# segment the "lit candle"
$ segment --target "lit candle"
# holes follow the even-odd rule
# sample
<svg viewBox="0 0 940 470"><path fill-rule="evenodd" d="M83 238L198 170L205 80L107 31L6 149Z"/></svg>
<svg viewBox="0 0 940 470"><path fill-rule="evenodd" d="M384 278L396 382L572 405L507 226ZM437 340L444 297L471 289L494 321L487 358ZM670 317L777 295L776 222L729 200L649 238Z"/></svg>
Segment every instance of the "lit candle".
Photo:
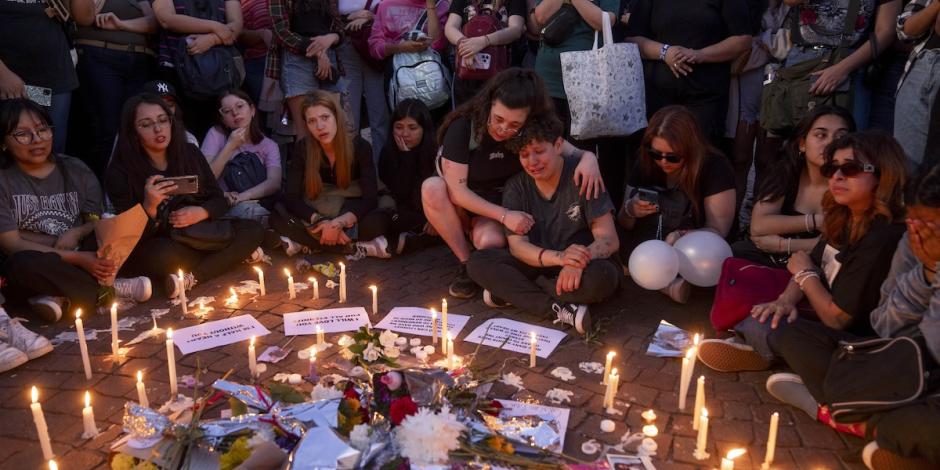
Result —
<svg viewBox="0 0 940 470"><path fill-rule="evenodd" d="M643 434L647 437L656 437L658 434L658 429L655 423L657 417L654 410L650 409L641 414L642 417L646 423L642 429Z"/></svg>
<svg viewBox="0 0 940 470"><path fill-rule="evenodd" d="M56 460L49 460L48 465L49 470L58 470L58 467L55 461Z"/></svg>
<svg viewBox="0 0 940 470"><path fill-rule="evenodd" d="M260 288L260 296L266 296L266 290L264 277L264 273L262 269L254 265L253 269L257 272L258 276L258 281Z"/></svg>
<svg viewBox="0 0 940 470"><path fill-rule="evenodd" d="M678 407L681 411L685 409L687 395L694 367L697 348L694 346L688 350L685 356L682 360L680 379L679 400Z"/></svg>
<svg viewBox="0 0 940 470"><path fill-rule="evenodd" d="M604 372L602 384L606 385L608 381L608 377L611 371L613 358L617 355L614 351L609 351L606 356Z"/></svg>
<svg viewBox="0 0 940 470"><path fill-rule="evenodd" d="M171 400L175 401L178 393L176 368L174 344L172 337L173 333L172 328L168 328L166 332L167 338L166 343L170 388Z"/></svg>
<svg viewBox="0 0 940 470"><path fill-rule="evenodd" d="M619 376L617 368L612 368L611 372L608 378L608 382L605 391L603 405L604 409L613 408L614 404L614 397L616 393L616 386L619 385Z"/></svg>
<svg viewBox="0 0 940 470"><path fill-rule="evenodd" d="M230 296L226 301L226 306L230 306L234 307L237 306L238 302L238 297L233 287L230 287Z"/></svg>
<svg viewBox="0 0 940 470"><path fill-rule="evenodd" d="M371 290L372 294L372 314L374 315L378 313L377 290L377 286L373 285L372 285L368 287Z"/></svg>
<svg viewBox="0 0 940 470"><path fill-rule="evenodd" d="M447 342L446 340L447 348L447 361L448 367L453 368L453 340L450 334L451 333L447 333Z"/></svg>
<svg viewBox="0 0 940 470"><path fill-rule="evenodd" d="M442 299L442 308L441 312L442 320L442 328L441 332L442 338L449 337L449 332L447 303L446 299ZM447 343L444 343L445 347L444 353L447 354Z"/></svg>
<svg viewBox="0 0 940 470"><path fill-rule="evenodd" d="M75 323L78 336L84 371L86 379L91 380L92 376L87 344L84 332L83 323L81 317L81 309L77 309L75 314L76 318Z"/></svg>
<svg viewBox="0 0 940 470"><path fill-rule="evenodd" d="M709 458L710 454L706 451L707 445L708 421L708 413L706 408L703 408L701 412L701 416L699 420L699 425L696 449L694 452L694 457L698 460L704 460Z"/></svg>
<svg viewBox="0 0 940 470"><path fill-rule="evenodd" d="M699 333L695 333L693 337L693 346L696 347L699 345L700 341L700 335Z"/></svg>
<svg viewBox="0 0 940 470"><path fill-rule="evenodd" d="M85 406L82 411L83 419L83 438L92 438L98 436L98 430L95 423L94 414L91 404L90 392L86 390L85 397Z"/></svg>
<svg viewBox="0 0 940 470"><path fill-rule="evenodd" d="M530 356L529 367L533 369L536 365L537 339L536 334L533 330L530 334Z"/></svg>
<svg viewBox="0 0 940 470"><path fill-rule="evenodd" d="M248 350L248 354L249 368L252 379L256 378L258 374L257 367L256 355L255 342L256 336L251 336L249 345Z"/></svg>
<svg viewBox="0 0 940 470"><path fill-rule="evenodd" d="M140 406L147 408L149 407L149 402L144 384L142 380L142 371L137 371L137 382L136 386L138 395L138 401Z"/></svg>
<svg viewBox="0 0 940 470"><path fill-rule="evenodd" d="M721 461L720 470L734 470L734 459L746 453L746 449L731 449Z"/></svg>
<svg viewBox="0 0 940 470"><path fill-rule="evenodd" d="M119 356L119 339L118 334L117 311L117 302L113 303L110 310L111 318L112 353L116 362Z"/></svg>
<svg viewBox="0 0 940 470"><path fill-rule="evenodd" d="M431 308L432 333L432 344L437 344L438 340L438 327L437 314L434 308Z"/></svg>
<svg viewBox="0 0 940 470"><path fill-rule="evenodd" d="M325 335L322 327L318 324L317 323L316 328L317 345L321 345L325 343Z"/></svg>
<svg viewBox="0 0 940 470"><path fill-rule="evenodd" d="M313 296L313 300L318 300L319 298L319 293L318 282L316 278L312 277L311 277L307 279L311 283L312 287Z"/></svg>
<svg viewBox="0 0 940 470"><path fill-rule="evenodd" d="M296 293L293 278L291 272L285 267L284 272L287 277L288 283L289 299L294 300L296 297Z"/></svg>
<svg viewBox="0 0 940 470"><path fill-rule="evenodd" d="M346 267L344 263L340 262L339 264L341 271L340 270L339 303L346 303Z"/></svg>
<svg viewBox="0 0 940 470"><path fill-rule="evenodd" d="M772 463L773 463L777 438L777 434L779 421L779 412L774 412L771 416L765 459L761 466L761 470L769 470Z"/></svg>
<svg viewBox="0 0 940 470"><path fill-rule="evenodd" d="M705 391L704 387L705 383L705 376L700 376L697 381L697 384L695 400L693 412L693 430L698 430L700 417L701 417L701 411L705 406Z"/></svg>
<svg viewBox="0 0 940 470"><path fill-rule="evenodd" d="M34 385L31 390L31 398L32 402L30 406L32 411L34 421L43 454L44 460L50 460L53 458L53 454L47 426L40 403L38 401L38 390Z"/></svg>
<svg viewBox="0 0 940 470"><path fill-rule="evenodd" d="M309 358L308 379L311 383L315 383L319 382L319 377L317 368L316 357L317 349L313 347L310 348Z"/></svg>
<svg viewBox="0 0 940 470"><path fill-rule="evenodd" d="M182 313L185 315L188 314L188 304L186 296L185 287L185 281L182 269L178 269L178 283L179 297L182 309Z"/></svg>

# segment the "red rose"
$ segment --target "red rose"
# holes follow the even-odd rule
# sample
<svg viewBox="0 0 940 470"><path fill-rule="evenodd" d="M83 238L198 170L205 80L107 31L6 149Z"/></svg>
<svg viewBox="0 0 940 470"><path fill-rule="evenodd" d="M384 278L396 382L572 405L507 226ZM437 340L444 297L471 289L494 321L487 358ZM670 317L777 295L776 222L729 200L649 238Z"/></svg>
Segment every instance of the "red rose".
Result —
<svg viewBox="0 0 940 470"><path fill-rule="evenodd" d="M410 396L404 396L393 400L390 405L390 418L393 424L398 425L408 416L416 414L418 410L417 406L413 401Z"/></svg>
<svg viewBox="0 0 940 470"><path fill-rule="evenodd" d="M358 400L361 398L359 393L356 390L353 384L352 385L351 381L344 391L344 397L346 398Z"/></svg>
<svg viewBox="0 0 940 470"><path fill-rule="evenodd" d="M484 413L494 416L499 416L499 415L504 407L499 400L492 400L488 406L484 409Z"/></svg>
<svg viewBox="0 0 940 470"><path fill-rule="evenodd" d="M810 25L817 23L817 15L815 11L809 8L801 10L800 24Z"/></svg>

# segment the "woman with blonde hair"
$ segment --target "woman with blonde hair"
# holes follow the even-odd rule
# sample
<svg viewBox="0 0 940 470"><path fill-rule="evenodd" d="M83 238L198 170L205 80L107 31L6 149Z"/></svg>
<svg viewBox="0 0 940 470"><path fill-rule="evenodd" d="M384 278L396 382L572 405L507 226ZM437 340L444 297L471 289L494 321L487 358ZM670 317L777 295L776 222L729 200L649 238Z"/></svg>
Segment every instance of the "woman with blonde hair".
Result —
<svg viewBox="0 0 940 470"><path fill-rule="evenodd" d="M383 235L387 228L387 219L378 210L378 183L370 145L358 135L352 136L346 133L346 115L330 92L316 91L306 96L300 106L300 112L303 118L304 131L292 149L283 200L271 218L271 225L277 232L311 249L350 254L358 258L368 256L390 258L387 241Z"/></svg>

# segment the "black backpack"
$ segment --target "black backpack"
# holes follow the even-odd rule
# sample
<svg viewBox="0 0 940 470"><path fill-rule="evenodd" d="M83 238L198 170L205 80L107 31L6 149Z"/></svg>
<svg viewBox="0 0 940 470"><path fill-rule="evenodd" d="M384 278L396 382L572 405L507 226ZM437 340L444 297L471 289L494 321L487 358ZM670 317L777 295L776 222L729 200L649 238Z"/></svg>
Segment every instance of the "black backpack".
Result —
<svg viewBox="0 0 940 470"><path fill-rule="evenodd" d="M176 51L175 58L175 67L183 92L192 98L199 100L213 100L228 90L239 88L243 81L245 74L243 59L235 46L218 45L201 54L191 55L187 52L186 38L182 37ZM185 14L197 18L215 21L225 24L226 20L224 13L220 8L219 2L225 0L174 0L174 4L179 4L185 8Z"/></svg>
<svg viewBox="0 0 940 470"><path fill-rule="evenodd" d="M227 187L229 191L243 192L264 182L267 178L267 169L261 161L258 155L252 152L240 152L231 159L225 166L222 173L221 178Z"/></svg>

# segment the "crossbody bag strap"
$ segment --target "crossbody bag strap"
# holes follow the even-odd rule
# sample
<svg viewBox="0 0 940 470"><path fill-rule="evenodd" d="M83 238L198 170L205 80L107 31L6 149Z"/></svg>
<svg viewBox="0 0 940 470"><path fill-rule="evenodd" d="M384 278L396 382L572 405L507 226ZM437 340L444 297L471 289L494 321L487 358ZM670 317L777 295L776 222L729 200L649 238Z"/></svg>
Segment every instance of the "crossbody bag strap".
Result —
<svg viewBox="0 0 940 470"><path fill-rule="evenodd" d="M830 61L833 64L837 62L842 50L849 48L852 44L851 41L855 27L855 24L858 17L860 6L860 0L849 0L848 9L839 46L834 49Z"/></svg>

